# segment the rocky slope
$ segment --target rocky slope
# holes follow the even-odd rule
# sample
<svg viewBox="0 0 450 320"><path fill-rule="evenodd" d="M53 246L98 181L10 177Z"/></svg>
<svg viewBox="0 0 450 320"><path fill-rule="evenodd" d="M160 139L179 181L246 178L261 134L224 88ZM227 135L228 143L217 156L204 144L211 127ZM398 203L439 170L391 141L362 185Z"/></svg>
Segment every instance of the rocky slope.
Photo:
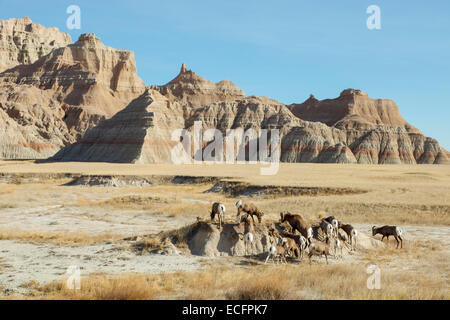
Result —
<svg viewBox="0 0 450 320"><path fill-rule="evenodd" d="M416 163L423 164L435 164L448 163L448 158L446 150L442 148L436 140L424 136L418 129L406 122L401 115L397 105L391 100L370 98L367 94L359 90L347 89L342 92L338 98L319 101L312 96L302 104L294 104L287 107L297 116L308 121L324 123L329 127L339 129L346 138L340 139L339 143L348 147L346 152L359 163L384 164L397 164L401 163L412 164ZM323 144L317 143L316 148L324 148Z"/></svg>
<svg viewBox="0 0 450 320"><path fill-rule="evenodd" d="M312 95L303 104L294 104L287 106L297 117L309 121L320 122L342 129L366 130L375 128L380 125L396 126L403 127L409 132L420 132L404 120L397 106L394 101L386 99L371 99L368 94L360 90L348 89L341 92L340 96L335 99L318 100Z"/></svg>
<svg viewBox="0 0 450 320"><path fill-rule="evenodd" d="M201 107L217 101L231 101L245 97L245 93L230 81L226 80L215 83L209 81L197 75L192 71L187 69L186 65L183 64L177 77L165 85L161 86L151 86L151 88L157 90L169 99L179 101L183 104L192 107Z"/></svg>
<svg viewBox="0 0 450 320"><path fill-rule="evenodd" d="M87 131L83 138L78 142L60 150L51 160L62 161L81 161L135 163L150 163L167 161L171 160L171 149L176 145L176 141L171 141L171 131L176 128L184 128L184 120L181 105L171 102L157 91L149 89L139 97L131 102L128 106L110 119L104 120L97 126Z"/></svg>
<svg viewBox="0 0 450 320"><path fill-rule="evenodd" d="M66 145L76 142L84 133L104 119L110 117L127 105L130 101L144 92L145 86L137 75L133 52L123 50L117 50L103 45L94 34L83 34L76 43L55 49L30 65L22 64L0 73L0 131L1 135L0 150L0 158L47 158Z"/></svg>
<svg viewBox="0 0 450 320"><path fill-rule="evenodd" d="M72 43L70 36L66 33L59 32L58 28L46 28L39 24L33 22L27 17L22 18L14 18L7 20L0 20L0 72L20 64L31 64L43 56L49 53L56 48L66 46Z"/></svg>
<svg viewBox="0 0 450 320"><path fill-rule="evenodd" d="M446 151L433 139L427 138L401 118L397 108L393 110L398 119L388 115L384 121L391 121L391 125L382 123L384 108L377 118L378 109L371 108L370 99L365 95L367 112L371 116L363 121L364 111L356 123L348 113L334 119L332 124L303 120L292 113L288 107L274 100L263 97L250 97L226 101L217 101L204 106L196 107L186 101L184 96L178 97L170 95L165 97L159 94L159 90L150 89L111 119L88 131L81 141L62 150L51 160L76 161L98 161L151 163L172 161L170 150L176 145L171 139L171 133L176 129L186 128L192 133L195 121L201 121L203 133L208 129L219 129L224 137L229 129L254 129L258 136L262 129L279 129L281 138L281 161L288 162L355 163L371 163L375 164L398 163L420 163L439 164L448 162ZM343 105L342 96L349 101L355 101L362 92L356 90L345 90L337 100L337 106ZM347 127L334 124L344 123L343 119L349 123ZM331 118L327 115L320 115L320 120ZM204 140L203 151L210 143ZM332 106L334 101L330 100L326 102ZM377 120L382 124L370 123ZM353 107L359 109L357 102ZM218 99L217 95L210 95Z"/></svg>

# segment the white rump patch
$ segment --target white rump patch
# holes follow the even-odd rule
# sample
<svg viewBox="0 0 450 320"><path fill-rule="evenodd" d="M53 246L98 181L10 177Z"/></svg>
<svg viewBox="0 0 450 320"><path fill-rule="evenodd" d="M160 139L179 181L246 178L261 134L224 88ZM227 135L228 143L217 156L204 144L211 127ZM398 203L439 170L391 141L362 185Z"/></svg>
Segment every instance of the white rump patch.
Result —
<svg viewBox="0 0 450 320"><path fill-rule="evenodd" d="M335 228L338 228L338 221L335 219L334 220L333 218L332 223Z"/></svg>
<svg viewBox="0 0 450 320"><path fill-rule="evenodd" d="M312 228L309 228L307 231L307 237L308 239L313 237L313 232Z"/></svg>

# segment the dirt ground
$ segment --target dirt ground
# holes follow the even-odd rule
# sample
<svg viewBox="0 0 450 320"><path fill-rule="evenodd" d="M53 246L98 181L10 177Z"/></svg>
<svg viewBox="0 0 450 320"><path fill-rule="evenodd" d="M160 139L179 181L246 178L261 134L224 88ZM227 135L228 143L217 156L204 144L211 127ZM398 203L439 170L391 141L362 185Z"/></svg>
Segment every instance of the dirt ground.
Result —
<svg viewBox="0 0 450 320"><path fill-rule="evenodd" d="M234 222L235 211L234 202L243 197L217 192L205 192L214 186L215 182L178 184L168 183L121 187L70 185L74 175L193 176L208 176L260 186L284 186L330 188L349 188L362 191L354 194L328 194L324 191L318 195L261 195L244 200L252 201L265 212L265 221L279 220L279 213L286 210L300 214L313 224L322 216L333 215L346 223L351 223L363 234L370 238L372 225L396 224L405 230L404 250L395 250L395 243L391 241L387 247L347 254L341 259L330 258L330 264L354 266L374 263L391 272L413 271L418 280L423 274L440 280L437 290L449 290L450 270L448 262L450 257L450 166L391 166L304 164L282 164L276 176L260 176L258 166L244 165L224 166L127 165L72 163L36 164L26 161L0 161L0 289L4 298L25 298L30 292L28 284L32 281L42 285L65 280L68 266L79 266L83 275L105 275L187 273L223 266L251 271L253 267L262 266L263 261L244 257L222 257L210 258L191 255L182 247L177 254L137 253L124 238L154 234L188 225L200 218L208 219L211 202L220 201L227 206L226 219ZM290 261L296 268L307 268L308 262ZM313 265L324 265L323 258L313 257ZM55 177L56 173L69 174ZM175 298L169 294L165 298Z"/></svg>

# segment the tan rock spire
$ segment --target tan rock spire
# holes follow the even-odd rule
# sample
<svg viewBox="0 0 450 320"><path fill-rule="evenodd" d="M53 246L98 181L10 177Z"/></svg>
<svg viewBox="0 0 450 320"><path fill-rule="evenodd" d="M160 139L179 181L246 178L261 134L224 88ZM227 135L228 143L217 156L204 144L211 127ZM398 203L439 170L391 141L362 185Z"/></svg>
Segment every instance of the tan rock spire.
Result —
<svg viewBox="0 0 450 320"><path fill-rule="evenodd" d="M181 67L180 73L183 74L181 73L186 73L188 71L185 63L183 63Z"/></svg>

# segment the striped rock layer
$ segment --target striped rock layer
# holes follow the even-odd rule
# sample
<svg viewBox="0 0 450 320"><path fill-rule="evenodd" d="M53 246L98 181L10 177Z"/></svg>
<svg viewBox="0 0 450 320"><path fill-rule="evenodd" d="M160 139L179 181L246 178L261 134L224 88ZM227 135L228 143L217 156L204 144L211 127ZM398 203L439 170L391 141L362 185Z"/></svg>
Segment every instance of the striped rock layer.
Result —
<svg viewBox="0 0 450 320"><path fill-rule="evenodd" d="M433 139L427 138L401 118L399 111L393 102L380 108L374 108L380 103L358 90L345 90L337 99L326 101L327 106L335 104L336 109L345 108L360 112L356 118L348 112L333 116L319 111L320 117L306 121L295 115L294 111L302 110L297 106L288 106L266 97L244 97L232 100L220 101L219 97L213 95L208 98L219 100L211 103L193 102L196 92L188 91L177 98L171 92L151 87L142 96L135 100L109 120L88 131L80 141L61 150L50 160L63 161L98 161L140 163L172 162L171 151L176 145L176 141L172 141L171 134L177 129L186 129L192 133L197 121L201 121L202 134L209 129L218 129L224 138L230 129L254 130L259 136L262 129L278 129L281 137L281 147L280 160L284 162L355 163L388 164L415 163L439 164L448 163L447 152ZM371 116L365 117L365 111L360 111L360 102ZM213 141L203 141L203 152ZM191 158L196 154L191 149Z"/></svg>
<svg viewBox="0 0 450 320"><path fill-rule="evenodd" d="M137 75L133 51L117 50L103 45L94 34L83 34L76 43L54 49L31 64L21 64L0 73L0 158L15 159L42 159L53 155L63 147L77 141L89 129L120 111L133 99L141 95L145 90L145 85Z"/></svg>

